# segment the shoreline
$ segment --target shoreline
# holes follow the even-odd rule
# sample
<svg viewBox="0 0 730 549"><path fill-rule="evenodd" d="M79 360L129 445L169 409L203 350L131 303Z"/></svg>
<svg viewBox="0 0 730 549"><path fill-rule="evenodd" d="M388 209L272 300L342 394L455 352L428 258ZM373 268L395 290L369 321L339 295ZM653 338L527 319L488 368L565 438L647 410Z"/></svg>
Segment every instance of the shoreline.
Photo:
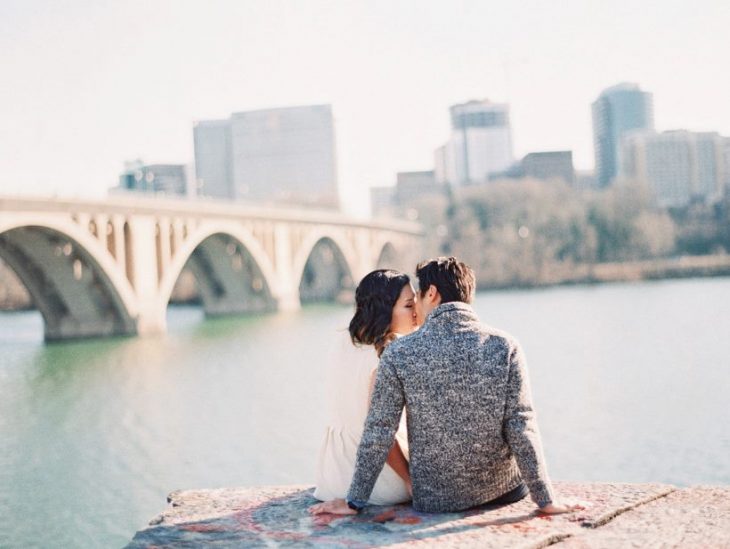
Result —
<svg viewBox="0 0 730 549"><path fill-rule="evenodd" d="M638 261L572 265L566 264L555 266L533 279L511 280L502 282L489 279L477 281L477 291L514 290L538 289L565 286L590 285L657 280L668 280L694 278L708 278L730 276L730 254L717 254L702 256L686 256ZM0 313L36 310L26 290L7 266L0 262ZM186 277L176 289L180 298L171 300L170 304L177 305L200 304L197 295L192 295L195 282Z"/></svg>
<svg viewBox="0 0 730 549"><path fill-rule="evenodd" d="M538 289L564 286L591 285L658 280L668 280L698 278L710 278L730 276L730 255L684 256L678 258L645 260L639 261L574 265L570 266L562 266L561 270L552 274L547 274L535 280L528 280L501 282L477 281L477 291Z"/></svg>

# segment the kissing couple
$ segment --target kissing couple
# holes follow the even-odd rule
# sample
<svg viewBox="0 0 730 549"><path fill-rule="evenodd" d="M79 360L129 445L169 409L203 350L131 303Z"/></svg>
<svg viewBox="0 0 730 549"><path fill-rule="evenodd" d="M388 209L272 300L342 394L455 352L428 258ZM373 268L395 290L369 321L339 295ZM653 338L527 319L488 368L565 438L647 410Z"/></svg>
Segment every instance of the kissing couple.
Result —
<svg viewBox="0 0 730 549"><path fill-rule="evenodd" d="M441 257L420 263L415 271L419 289L416 293L407 274L381 268L363 277L355 292L356 310L349 326L349 342L335 367L332 416L318 459L314 496L323 502L310 507L310 513L355 514L368 505L389 505L411 501L415 510L422 512L455 512L486 504L501 505L517 502L529 494L541 513L552 514L564 513L585 507L558 501L549 480L532 402L524 354L513 337L481 323L470 305L476 288L473 269L453 257Z"/></svg>

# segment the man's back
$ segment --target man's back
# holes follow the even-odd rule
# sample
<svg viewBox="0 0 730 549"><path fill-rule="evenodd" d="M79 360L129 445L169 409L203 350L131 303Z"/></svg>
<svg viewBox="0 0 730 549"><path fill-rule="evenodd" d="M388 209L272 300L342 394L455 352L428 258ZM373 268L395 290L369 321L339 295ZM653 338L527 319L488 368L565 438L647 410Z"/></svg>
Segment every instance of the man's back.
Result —
<svg viewBox="0 0 730 549"><path fill-rule="evenodd" d="M512 490L524 479L538 505L548 503L552 498L531 403L524 362L518 346L508 335L482 325L469 305L459 302L450 302L436 307L420 330L391 344L382 357L370 411L363 436L350 495L354 500L367 489L373 472L390 442L391 418L396 417L405 403L407 411L411 474L414 492L414 507L418 510L432 512L460 510L487 502Z"/></svg>

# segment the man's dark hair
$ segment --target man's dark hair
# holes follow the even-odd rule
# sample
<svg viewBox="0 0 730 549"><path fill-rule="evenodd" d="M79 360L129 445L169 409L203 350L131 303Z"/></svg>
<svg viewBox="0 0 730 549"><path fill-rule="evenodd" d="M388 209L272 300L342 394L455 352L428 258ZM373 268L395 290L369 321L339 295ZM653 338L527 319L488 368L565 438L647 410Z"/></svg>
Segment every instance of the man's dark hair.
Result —
<svg viewBox="0 0 730 549"><path fill-rule="evenodd" d="M430 286L434 285L440 293L442 303L455 302L471 303L475 288L475 276L473 271L469 266L453 257L439 257L434 259L423 261L416 266L416 276L418 280L420 294L423 296Z"/></svg>

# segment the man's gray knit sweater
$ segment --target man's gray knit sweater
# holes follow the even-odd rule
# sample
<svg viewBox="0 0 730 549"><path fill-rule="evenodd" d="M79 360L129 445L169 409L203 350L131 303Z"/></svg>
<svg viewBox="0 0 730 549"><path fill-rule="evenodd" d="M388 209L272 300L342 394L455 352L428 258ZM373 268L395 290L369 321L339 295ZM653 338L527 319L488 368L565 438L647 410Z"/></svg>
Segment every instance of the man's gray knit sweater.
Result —
<svg viewBox="0 0 730 549"><path fill-rule="evenodd" d="M524 480L535 503L540 506L550 503L553 498L532 403L524 357L516 341L506 334L482 325L471 307L463 302L451 302L437 306L429 315L421 329L390 344L382 354L370 407L357 455L356 467L347 498L352 501L367 501L392 445L403 407L406 407L414 508L419 511L432 512L456 511L482 504L511 490Z"/></svg>

